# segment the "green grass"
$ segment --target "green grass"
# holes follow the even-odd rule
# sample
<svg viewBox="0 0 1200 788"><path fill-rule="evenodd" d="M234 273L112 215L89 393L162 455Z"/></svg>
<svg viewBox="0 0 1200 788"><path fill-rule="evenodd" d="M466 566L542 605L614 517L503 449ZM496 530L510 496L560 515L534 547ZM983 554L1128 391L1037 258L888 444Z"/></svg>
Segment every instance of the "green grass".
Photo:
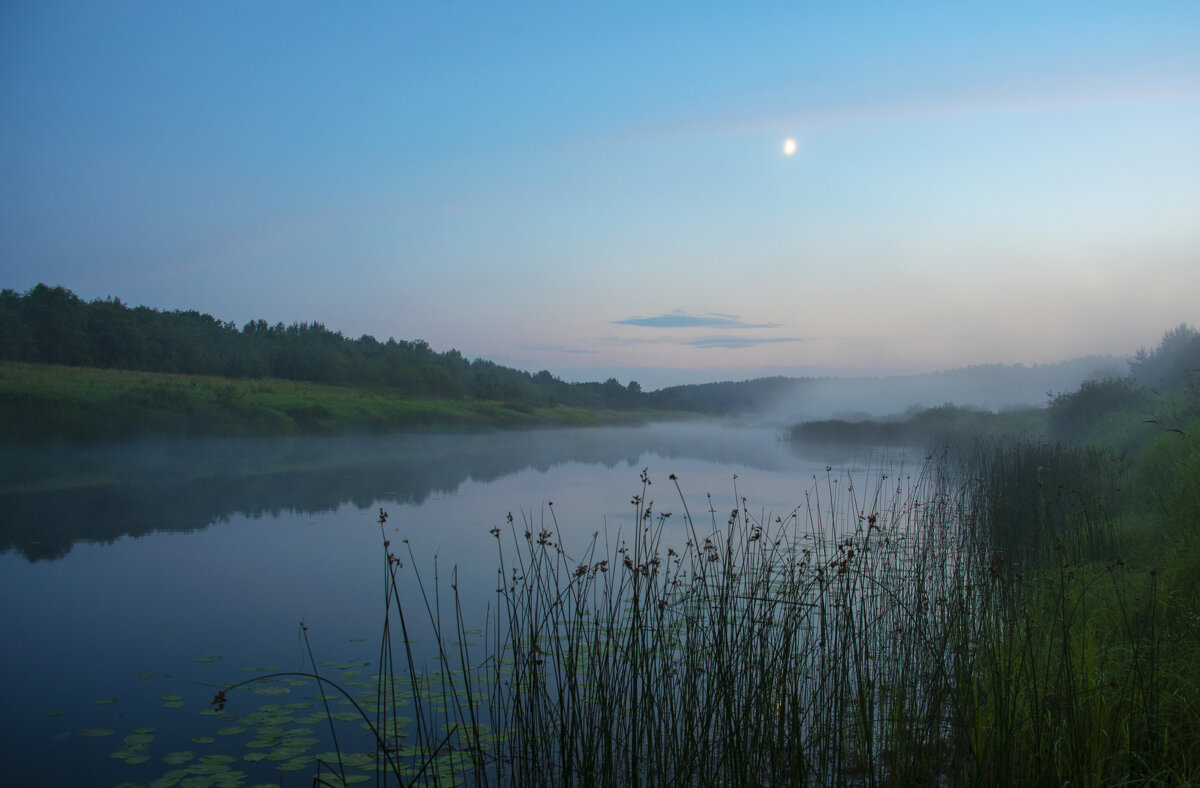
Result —
<svg viewBox="0 0 1200 788"><path fill-rule="evenodd" d="M467 399L413 398L382 389L324 385L273 379L234 380L225 378L0 362L0 441L119 439L152 436L275 435L356 431L378 432L429 427L481 428L498 426L585 425L633 422L676 415L662 412L615 412L562 406L534 407L525 404Z"/></svg>
<svg viewBox="0 0 1200 788"><path fill-rule="evenodd" d="M995 413L947 404L942 406L924 409L891 418L854 421L835 419L804 422L792 426L787 433L789 440L811 443L852 443L871 446L890 445L906 445L935 451L949 446L966 447L981 438L1017 437L1042 438L1049 432L1045 409L1033 408L1017 409Z"/></svg>

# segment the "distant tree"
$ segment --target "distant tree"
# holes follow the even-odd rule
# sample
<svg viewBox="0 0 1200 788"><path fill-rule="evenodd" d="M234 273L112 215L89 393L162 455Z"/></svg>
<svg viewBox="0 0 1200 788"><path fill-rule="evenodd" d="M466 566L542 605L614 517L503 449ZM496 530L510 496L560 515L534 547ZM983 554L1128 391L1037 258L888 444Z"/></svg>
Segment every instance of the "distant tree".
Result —
<svg viewBox="0 0 1200 788"><path fill-rule="evenodd" d="M1130 374L1139 384L1156 389L1178 388L1200 379L1200 336L1195 329L1186 324L1181 324L1165 333L1157 348L1152 351L1141 348L1130 365Z"/></svg>
<svg viewBox="0 0 1200 788"><path fill-rule="evenodd" d="M1072 442L1083 440L1104 415L1118 411L1138 411L1148 406L1150 397L1147 392L1130 377L1085 381L1077 391L1056 396L1048 405L1048 419L1051 431L1057 440Z"/></svg>

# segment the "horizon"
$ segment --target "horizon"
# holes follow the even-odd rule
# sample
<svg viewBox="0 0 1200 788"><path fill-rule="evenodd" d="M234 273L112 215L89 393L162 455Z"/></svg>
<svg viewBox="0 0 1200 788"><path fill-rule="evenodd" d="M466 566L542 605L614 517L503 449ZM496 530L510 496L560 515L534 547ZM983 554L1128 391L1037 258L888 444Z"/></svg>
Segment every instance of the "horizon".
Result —
<svg viewBox="0 0 1200 788"><path fill-rule="evenodd" d="M62 285L85 300L110 297L163 310L196 310L233 323L315 321L348 336L396 337L567 380L637 380L645 388L770 377L886 377L996 364L1036 366L1152 348L1175 325L1200 323L1200 35L1200 5L1175 2L1135 8L1114 4L794 8L783 3L728 10L680 4L497 8L469 3L338 8L309 4L46 2L0 10L0 161L0 281L21 293L40 281Z"/></svg>

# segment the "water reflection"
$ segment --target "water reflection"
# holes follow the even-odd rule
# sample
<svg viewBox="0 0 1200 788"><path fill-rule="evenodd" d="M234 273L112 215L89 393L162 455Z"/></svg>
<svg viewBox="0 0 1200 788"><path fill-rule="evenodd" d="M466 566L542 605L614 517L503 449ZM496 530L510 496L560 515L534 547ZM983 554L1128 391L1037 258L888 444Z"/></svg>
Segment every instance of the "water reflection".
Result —
<svg viewBox="0 0 1200 788"><path fill-rule="evenodd" d="M774 429L711 424L673 423L642 426L445 434L413 434L367 437L310 437L160 441L82 446L0 445L0 508L6 515L0 528L0 551L19 551L28 561L60 560L80 541L110 543L123 536L195 531L237 515L259 517L287 512L309 514L332 511L347 503L359 508L395 504L420 505L432 497L455 492L465 481L488 482L531 469L543 472L568 462L605 466L634 465L649 452L666 459L688 459L774 472L846 460L832 455L830 446L795 452Z"/></svg>

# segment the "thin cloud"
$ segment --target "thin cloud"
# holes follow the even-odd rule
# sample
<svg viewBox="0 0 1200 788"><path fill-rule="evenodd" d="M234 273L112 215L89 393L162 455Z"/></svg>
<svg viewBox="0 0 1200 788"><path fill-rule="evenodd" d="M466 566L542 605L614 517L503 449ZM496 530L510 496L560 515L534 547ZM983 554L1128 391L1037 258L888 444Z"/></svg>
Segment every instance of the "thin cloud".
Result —
<svg viewBox="0 0 1200 788"><path fill-rule="evenodd" d="M1094 78L1088 81L1069 81L1060 83L996 84L938 94L919 93L893 98L866 98L846 103L825 103L780 110L776 109L667 118L655 123L612 130L591 139L589 144L601 147L635 145L683 137L759 134L778 134L782 128L805 130L868 125L894 119L947 116L1047 112L1094 107L1156 103L1194 102L1200 95L1200 85L1190 75L1181 78L1147 77L1124 80Z"/></svg>
<svg viewBox="0 0 1200 788"><path fill-rule="evenodd" d="M714 336L679 342L681 344L693 347L708 348L740 349L759 345L796 342L804 342L803 338L789 337L765 338L721 336Z"/></svg>
<svg viewBox="0 0 1200 788"><path fill-rule="evenodd" d="M708 315L688 315L681 312L647 317L631 317L611 322L618 325L627 325L656 328L696 328L755 329L780 327L777 323L748 324L742 321L737 316L712 313Z"/></svg>
<svg viewBox="0 0 1200 788"><path fill-rule="evenodd" d="M523 350L546 352L553 352L569 354L597 354L601 351L587 349L573 348L558 346L534 345L521 345Z"/></svg>

